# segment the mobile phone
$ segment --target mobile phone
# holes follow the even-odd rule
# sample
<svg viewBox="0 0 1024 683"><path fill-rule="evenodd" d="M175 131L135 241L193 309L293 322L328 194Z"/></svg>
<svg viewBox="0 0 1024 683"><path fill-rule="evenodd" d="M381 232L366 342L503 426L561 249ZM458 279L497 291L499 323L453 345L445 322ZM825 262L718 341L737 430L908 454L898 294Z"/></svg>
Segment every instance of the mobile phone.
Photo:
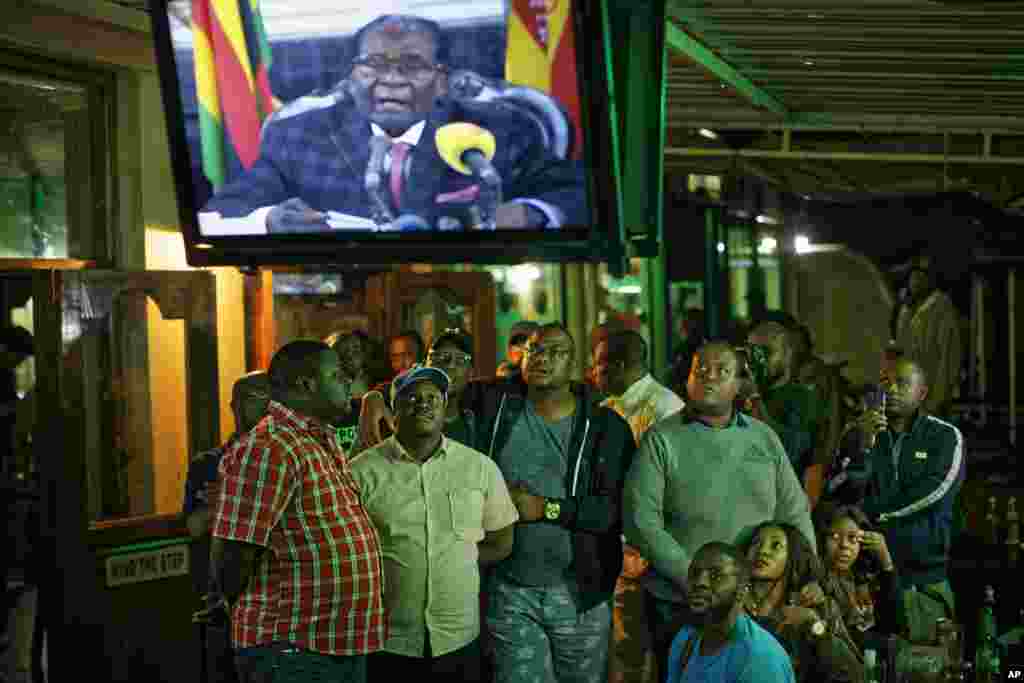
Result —
<svg viewBox="0 0 1024 683"><path fill-rule="evenodd" d="M884 413L887 400L887 393L882 387L874 385L865 393L864 400L866 411L879 411ZM872 433L864 444L865 450L874 448L877 438L877 433Z"/></svg>
<svg viewBox="0 0 1024 683"><path fill-rule="evenodd" d="M880 410L884 411L887 400L887 392L879 386L873 385L864 393L864 402L866 410Z"/></svg>

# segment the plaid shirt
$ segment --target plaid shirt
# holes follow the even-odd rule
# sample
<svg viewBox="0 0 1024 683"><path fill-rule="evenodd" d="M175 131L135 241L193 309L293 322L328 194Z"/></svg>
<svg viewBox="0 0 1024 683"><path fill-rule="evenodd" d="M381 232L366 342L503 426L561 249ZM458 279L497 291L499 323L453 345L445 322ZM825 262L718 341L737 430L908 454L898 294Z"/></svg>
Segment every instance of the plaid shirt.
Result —
<svg viewBox="0 0 1024 683"><path fill-rule="evenodd" d="M381 649L387 634L382 594L383 577L378 534L360 500L357 484L335 433L271 400L264 420L232 446L220 464L221 482L212 534L221 538L249 543L265 548L255 572L234 609L232 641L236 650L282 640L319 653L334 655L364 655Z"/></svg>

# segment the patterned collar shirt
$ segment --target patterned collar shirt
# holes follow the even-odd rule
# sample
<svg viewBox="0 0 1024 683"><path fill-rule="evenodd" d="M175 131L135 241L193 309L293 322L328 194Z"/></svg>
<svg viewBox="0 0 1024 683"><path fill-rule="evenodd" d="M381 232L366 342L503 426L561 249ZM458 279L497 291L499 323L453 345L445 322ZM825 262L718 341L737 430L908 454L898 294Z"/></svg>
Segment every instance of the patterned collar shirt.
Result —
<svg viewBox="0 0 1024 683"><path fill-rule="evenodd" d="M236 442L221 461L219 488L213 532L215 537L253 544L263 549L253 576L232 610L232 642L237 650L282 640L321 654L347 656L368 654L380 649L387 637L383 598L383 572L378 534L360 500L358 487L334 430L326 429L317 422L271 400L266 417L255 428Z"/></svg>
<svg viewBox="0 0 1024 683"><path fill-rule="evenodd" d="M685 405L683 401L676 393L658 382L648 373L631 385L622 396L607 398L602 404L621 415L629 424L635 439L639 443L644 433L654 424L665 417L682 410Z"/></svg>
<svg viewBox="0 0 1024 683"><path fill-rule="evenodd" d="M384 650L407 657L423 657L428 634L432 656L439 657L464 647L480 636L480 577L477 545L487 534L508 527L519 519L502 474L494 462L483 454L444 436L437 451L422 463L413 458L393 436L355 458L351 466L367 509L381 534L387 590L385 594L390 634Z"/></svg>

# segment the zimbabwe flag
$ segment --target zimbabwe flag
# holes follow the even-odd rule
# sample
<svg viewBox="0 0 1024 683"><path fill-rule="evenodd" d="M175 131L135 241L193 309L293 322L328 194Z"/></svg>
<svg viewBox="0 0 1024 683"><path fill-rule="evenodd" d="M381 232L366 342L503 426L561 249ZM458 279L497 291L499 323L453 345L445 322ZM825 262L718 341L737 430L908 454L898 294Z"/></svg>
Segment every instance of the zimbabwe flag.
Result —
<svg viewBox="0 0 1024 683"><path fill-rule="evenodd" d="M259 8L259 0L192 0L193 47L200 130L203 172L216 190L243 170L251 167L258 157L260 131L263 120L273 112L273 99L269 79L271 53Z"/></svg>
<svg viewBox="0 0 1024 683"><path fill-rule="evenodd" d="M580 124L580 108L575 59L575 42L572 7L577 0L512 0L507 23L507 44L505 76L509 82L534 88L550 94L566 109L575 128L574 157L579 158L582 150L582 130Z"/></svg>

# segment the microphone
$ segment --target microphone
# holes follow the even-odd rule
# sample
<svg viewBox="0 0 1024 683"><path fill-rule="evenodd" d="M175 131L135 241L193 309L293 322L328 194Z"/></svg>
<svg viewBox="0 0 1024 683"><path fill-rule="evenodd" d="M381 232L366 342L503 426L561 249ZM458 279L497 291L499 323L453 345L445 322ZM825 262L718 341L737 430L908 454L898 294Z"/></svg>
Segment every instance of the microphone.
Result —
<svg viewBox="0 0 1024 683"><path fill-rule="evenodd" d="M495 152L496 143L494 135L489 131L469 122L457 122L443 126L436 132L435 143L440 155L449 166L460 173L478 178L481 184L480 203L480 219L475 228L486 230L494 230L497 207L502 203L502 179L491 163Z"/></svg>
<svg viewBox="0 0 1024 683"><path fill-rule="evenodd" d="M387 194L387 187L384 181L385 172L385 157L391 146L391 141L383 136L376 135L370 138L370 156L367 166L364 179L364 185L371 202L372 220L379 225L390 223L393 219Z"/></svg>
<svg viewBox="0 0 1024 683"><path fill-rule="evenodd" d="M431 229L426 220L415 214L402 214L395 219L387 228L388 231L398 231L403 232L410 231L430 231Z"/></svg>

